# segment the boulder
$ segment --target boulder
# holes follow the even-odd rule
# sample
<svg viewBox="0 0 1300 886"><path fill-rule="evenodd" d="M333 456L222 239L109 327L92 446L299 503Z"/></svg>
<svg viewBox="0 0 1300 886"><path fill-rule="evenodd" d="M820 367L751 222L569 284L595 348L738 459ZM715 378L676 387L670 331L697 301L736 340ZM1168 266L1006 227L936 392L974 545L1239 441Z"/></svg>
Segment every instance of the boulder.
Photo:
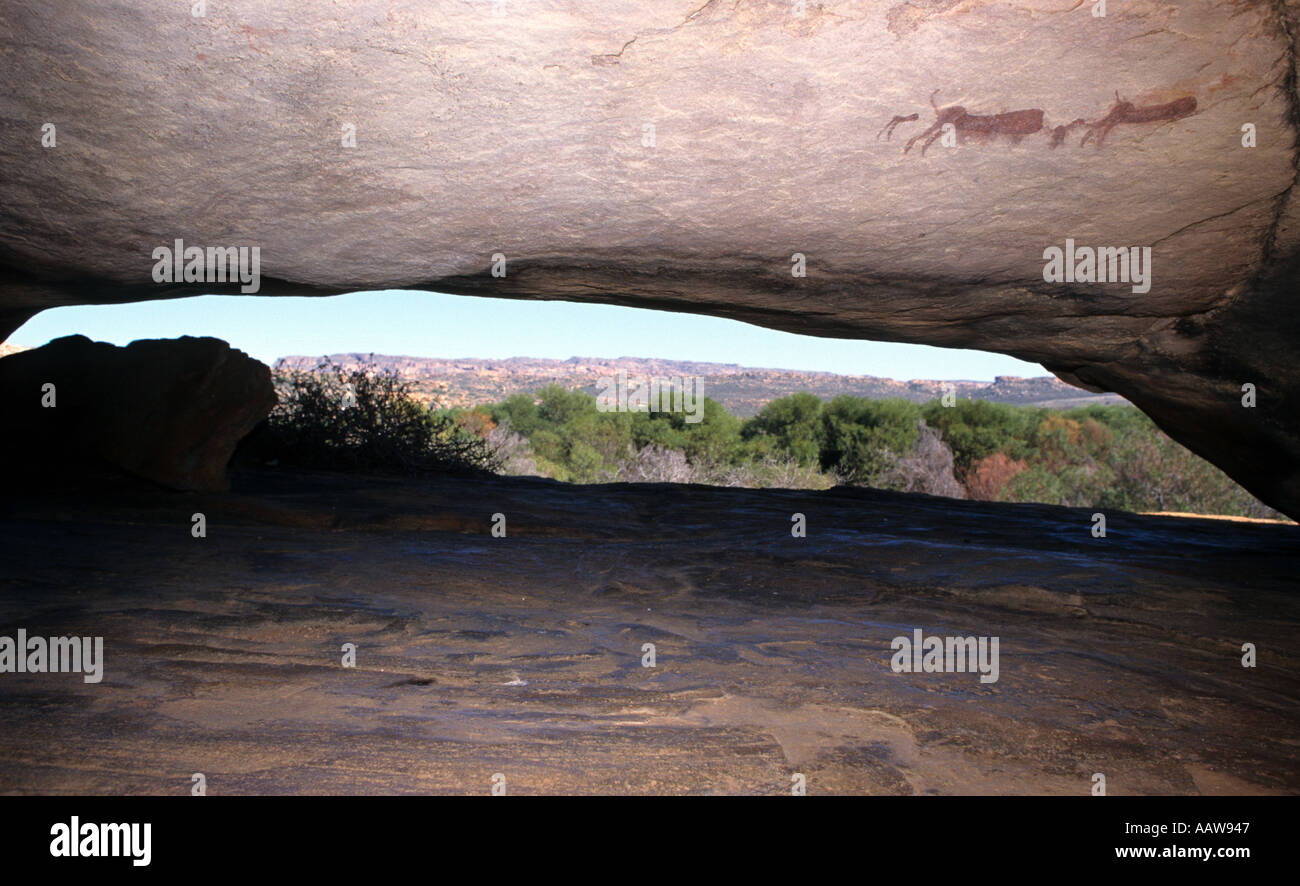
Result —
<svg viewBox="0 0 1300 886"><path fill-rule="evenodd" d="M216 491L227 488L226 467L238 442L269 413L276 401L269 368L218 339L185 337L174 340L139 340L123 348L75 335L54 340L47 345L0 358L0 408L5 416L8 457L6 467L14 482L41 485L108 473L126 473L177 490Z"/></svg>
<svg viewBox="0 0 1300 886"><path fill-rule="evenodd" d="M207 266L185 282L155 256L180 241L187 247L260 250L256 294L325 294L364 289L409 288L503 297L592 301L713 314L800 333L994 350L1039 363L1073 385L1122 394L1273 507L1300 517L1300 312L1294 310L1300 247L1296 176L1298 2L1238 0L1115 3L967 0L645 3L641 0L357 0L350 2L223 0L196 16L193 5L119 0L95 4L6 4L0 7L0 49L8 72L0 134L0 335L49 306L252 291ZM1054 277L1046 252L1071 247L1149 250L1141 281L1092 282L1085 273Z"/></svg>

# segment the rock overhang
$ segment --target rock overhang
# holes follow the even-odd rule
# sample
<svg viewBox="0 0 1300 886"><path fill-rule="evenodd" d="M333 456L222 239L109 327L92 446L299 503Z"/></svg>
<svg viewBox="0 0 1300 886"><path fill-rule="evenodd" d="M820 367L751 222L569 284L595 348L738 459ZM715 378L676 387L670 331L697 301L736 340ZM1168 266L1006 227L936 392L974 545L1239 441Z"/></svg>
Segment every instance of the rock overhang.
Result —
<svg viewBox="0 0 1300 886"><path fill-rule="evenodd" d="M270 5L250 0L211 6L204 17L128 1L105 7L7 7L0 15L11 74L0 151L7 173L0 187L0 318L7 331L44 307L238 291L238 287L153 282L151 251L171 242L260 248L263 294L322 294L393 286L506 297L595 301L715 314L795 332L995 350L1040 363L1072 383L1119 392L1279 510L1300 514L1298 379L1288 357L1300 334L1293 304L1296 258L1296 5L1275 3L1138 4L1095 17L1086 3L1065 13L1057 3L807 4L801 16L787 3L538 3L494 15L493 4L361 2L344 14L305 0ZM1141 294L1125 283L1048 282L1043 252L1069 241L1091 247L1150 247L1152 286ZM928 149L903 152L909 141L946 120ZM1259 392L1255 407L1241 405L1245 384ZM804 256L806 276L791 274L794 255ZM886 139L880 128L912 114Z"/></svg>

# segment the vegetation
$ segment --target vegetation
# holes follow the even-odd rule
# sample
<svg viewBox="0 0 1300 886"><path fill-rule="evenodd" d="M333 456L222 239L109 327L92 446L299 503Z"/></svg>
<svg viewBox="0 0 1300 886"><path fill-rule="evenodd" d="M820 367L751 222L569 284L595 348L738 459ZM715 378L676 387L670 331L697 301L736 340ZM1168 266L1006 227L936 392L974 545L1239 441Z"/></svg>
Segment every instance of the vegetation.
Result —
<svg viewBox="0 0 1300 886"><path fill-rule="evenodd" d="M742 421L706 397L700 422L690 423L682 412L598 412L594 396L553 385L533 394L517 394L491 406L432 412L410 397L410 389L391 373L367 369L349 372L326 362L313 372L277 373L281 402L248 444L259 460L310 468L399 472L492 471L543 476L569 482L667 482L759 487L818 488L849 484L967 498L1146 511L1173 511L1280 518L1217 469L1165 436L1146 416L1132 406L1091 406L1063 411L962 399L951 405L843 395L826 402L807 392L769 402L755 417Z"/></svg>
<svg viewBox="0 0 1300 886"><path fill-rule="evenodd" d="M600 413L592 396L554 386L529 394L518 394L494 406L446 413L461 418L476 412L513 440L515 456L529 473L580 483L619 481L701 482L728 485L822 488L841 483L958 497L1148 511L1177 511L1271 518L1282 516L1258 501L1219 470L1167 437L1142 413L1132 406L1091 406L1064 411L962 399L947 407L938 399L920 405L906 400L838 396L828 403L804 392L770 402L754 417L743 422L706 397L703 421L689 425L679 413Z"/></svg>
<svg viewBox="0 0 1300 886"><path fill-rule="evenodd" d="M393 373L369 368L348 371L325 361L312 372L278 372L275 378L279 402L265 422L248 438L241 454L262 463L317 469L412 474L431 472L457 473L500 470L499 457L484 437L446 415L431 413L410 397L409 387Z"/></svg>

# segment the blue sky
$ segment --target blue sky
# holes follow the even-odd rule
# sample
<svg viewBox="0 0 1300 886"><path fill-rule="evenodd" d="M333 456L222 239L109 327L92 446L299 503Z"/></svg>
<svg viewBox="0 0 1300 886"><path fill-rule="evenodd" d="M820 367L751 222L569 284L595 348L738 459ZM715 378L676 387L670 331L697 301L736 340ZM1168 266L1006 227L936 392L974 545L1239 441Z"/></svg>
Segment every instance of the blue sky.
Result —
<svg viewBox="0 0 1300 886"><path fill-rule="evenodd" d="M1047 375L1041 367L999 354L892 343L827 339L785 333L719 318L601 305L492 299L408 291L381 291L322 298L207 296L121 305L54 308L37 315L8 339L10 344L38 346L53 338L76 333L121 345L139 338L213 335L268 363L281 356L356 352L435 357L503 358L521 356L563 359L573 356L614 358L625 356L732 363L755 367L822 371L910 379L990 380L997 375Z"/></svg>

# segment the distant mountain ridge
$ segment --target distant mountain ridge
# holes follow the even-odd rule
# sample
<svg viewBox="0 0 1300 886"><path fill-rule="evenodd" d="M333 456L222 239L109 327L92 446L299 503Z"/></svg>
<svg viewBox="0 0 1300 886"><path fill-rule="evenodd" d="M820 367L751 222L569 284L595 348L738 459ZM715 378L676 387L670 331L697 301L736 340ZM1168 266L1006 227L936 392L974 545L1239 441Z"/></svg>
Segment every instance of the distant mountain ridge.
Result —
<svg viewBox="0 0 1300 886"><path fill-rule="evenodd" d="M921 403L942 396L948 384L954 385L958 398L1065 409L1093 404L1120 404L1128 402L1116 394L1096 394L1068 385L1053 376L1032 377L998 376L993 382L924 380L897 381L893 379L822 372L748 367L732 364L627 357L613 358L572 357L565 360L524 357L497 359L465 358L433 358L344 352L323 357L287 356L275 361L275 369L313 369L324 359L348 369L370 366L392 371L408 382L419 399L436 408L464 407L497 402L516 393L531 392L551 384L596 394L598 379L624 370L630 377L701 377L703 393L721 403L732 413L745 418L757 413L767 402L804 390L828 400L842 394L876 398L901 398Z"/></svg>

